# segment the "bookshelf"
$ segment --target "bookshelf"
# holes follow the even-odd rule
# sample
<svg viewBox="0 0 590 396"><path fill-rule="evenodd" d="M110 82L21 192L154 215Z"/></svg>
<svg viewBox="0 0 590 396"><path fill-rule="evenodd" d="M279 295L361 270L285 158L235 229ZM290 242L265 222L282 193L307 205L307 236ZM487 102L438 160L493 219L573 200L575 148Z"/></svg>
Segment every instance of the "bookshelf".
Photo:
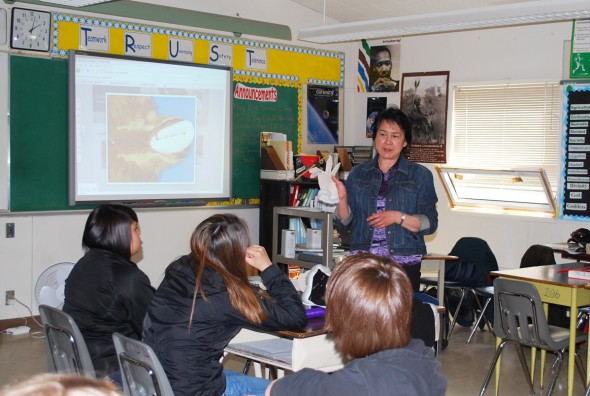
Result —
<svg viewBox="0 0 590 396"><path fill-rule="evenodd" d="M330 268L334 265L332 264L333 256L333 214L320 211L314 208L304 207L277 206L273 208L273 214L272 219L273 223L272 240L272 261L278 264L299 266L303 268L310 269L317 264L316 262L306 261L295 258L287 258L279 250L281 243L280 239L281 235L281 230L288 228L288 218L295 217L320 220L322 223L321 231L322 265Z"/></svg>
<svg viewBox="0 0 590 396"><path fill-rule="evenodd" d="M291 206L292 196L292 189L298 187L300 192L306 191L312 188L320 188L315 180L313 181L302 179L296 182L292 181L265 179L260 179L260 198L259 221L259 244L265 248L270 256L273 251L273 211L275 207ZM289 222L288 218L280 218L280 229L289 229Z"/></svg>

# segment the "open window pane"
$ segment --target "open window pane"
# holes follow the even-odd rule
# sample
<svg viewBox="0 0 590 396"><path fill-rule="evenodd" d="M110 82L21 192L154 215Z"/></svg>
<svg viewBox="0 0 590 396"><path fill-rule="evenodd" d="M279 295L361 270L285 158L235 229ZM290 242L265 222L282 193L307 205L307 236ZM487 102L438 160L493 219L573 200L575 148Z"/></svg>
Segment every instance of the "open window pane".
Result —
<svg viewBox="0 0 590 396"><path fill-rule="evenodd" d="M553 195L546 173L543 169L526 170L522 169L507 169L499 170L441 166L437 165L436 169L448 196L452 208L471 210L506 212L513 214L529 215L547 217L555 217L556 213Z"/></svg>

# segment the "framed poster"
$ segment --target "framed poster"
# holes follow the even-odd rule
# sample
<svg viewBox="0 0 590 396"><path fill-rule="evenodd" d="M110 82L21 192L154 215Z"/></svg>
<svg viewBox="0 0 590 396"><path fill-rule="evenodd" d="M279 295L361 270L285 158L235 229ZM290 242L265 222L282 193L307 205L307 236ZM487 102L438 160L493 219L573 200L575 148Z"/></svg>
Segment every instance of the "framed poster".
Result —
<svg viewBox="0 0 590 396"><path fill-rule="evenodd" d="M366 129L365 134L366 138L372 139L374 132L374 121L377 114L386 108L387 102L387 97L367 97L367 109L366 116L367 114L366 125Z"/></svg>
<svg viewBox="0 0 590 396"><path fill-rule="evenodd" d="M402 92L400 100L400 108L410 119L412 123L412 143L406 150L405 154L408 159L415 162L430 163L446 163L446 122L448 103L448 97L449 71L435 71L437 72L407 73L402 74Z"/></svg>
<svg viewBox="0 0 590 396"><path fill-rule="evenodd" d="M303 149L312 152L326 148L317 145L336 145L340 144L342 139L340 131L342 113L339 87L315 85L310 85L305 86L305 118L304 123L305 127L303 139Z"/></svg>

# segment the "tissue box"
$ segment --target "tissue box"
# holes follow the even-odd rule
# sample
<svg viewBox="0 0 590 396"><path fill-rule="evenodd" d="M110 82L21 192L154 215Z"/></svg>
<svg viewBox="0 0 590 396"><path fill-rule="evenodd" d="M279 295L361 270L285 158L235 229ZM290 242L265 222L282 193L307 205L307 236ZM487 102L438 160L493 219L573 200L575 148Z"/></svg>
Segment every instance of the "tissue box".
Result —
<svg viewBox="0 0 590 396"><path fill-rule="evenodd" d="M282 255L287 258L295 258L295 247L296 243L295 236L295 230L287 229L282 230L281 251Z"/></svg>
<svg viewBox="0 0 590 396"><path fill-rule="evenodd" d="M322 230L320 229L313 229L309 228L311 229L307 229L306 242L306 248L309 249L320 249L321 247L321 234Z"/></svg>

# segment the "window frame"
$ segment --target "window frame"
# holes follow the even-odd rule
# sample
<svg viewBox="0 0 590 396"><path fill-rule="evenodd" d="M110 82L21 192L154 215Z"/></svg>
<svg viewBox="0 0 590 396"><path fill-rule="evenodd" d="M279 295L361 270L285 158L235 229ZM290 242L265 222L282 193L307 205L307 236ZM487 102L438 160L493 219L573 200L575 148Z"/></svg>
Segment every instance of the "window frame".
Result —
<svg viewBox="0 0 590 396"><path fill-rule="evenodd" d="M561 95L561 86L559 81L525 81L523 82L496 82L456 83L452 86L452 121L449 145L450 149L449 162L445 165L435 165L436 169L449 201L451 210L462 210L476 212L553 218L557 216L556 194L553 190L545 169L538 165L520 164L521 159L515 154L511 157L502 157L504 147L500 145L484 157L480 153L488 148L481 141L473 146L484 160L477 164L477 155L471 155L476 161L471 160L469 153L463 152L461 159L457 160L456 151L459 144L463 144L462 151L470 148L463 140L470 138L485 140L495 133L495 126L492 122L486 123L487 118L497 121L501 118L505 126L499 131L498 138L511 138L514 129L522 130L522 136L514 135L520 145L526 147L526 139L542 138L542 156L551 166L552 181L555 191L559 188L559 178L561 159L561 120L562 116ZM532 116L526 107L506 106L507 101L498 101L496 95L493 100L468 103L460 103L463 113L457 115L457 94L460 89L475 91L475 98L485 96L486 90L493 90L512 99L510 88L521 88L520 98L532 88L542 92L532 96L538 101L542 101L542 109L531 102ZM532 118L528 130L510 122L516 117L520 122L521 114ZM471 183L453 181L451 174L467 175ZM505 162L491 167L489 157L495 158L505 158ZM510 181L525 178L523 184L509 186ZM474 110L472 127L465 120L472 116L469 112ZM458 138L457 122L462 130ZM469 136L469 128L477 131ZM521 104L528 104L527 95ZM522 192L525 197L519 197L518 192ZM522 100L515 94L515 101ZM542 118L539 122L539 112Z"/></svg>

